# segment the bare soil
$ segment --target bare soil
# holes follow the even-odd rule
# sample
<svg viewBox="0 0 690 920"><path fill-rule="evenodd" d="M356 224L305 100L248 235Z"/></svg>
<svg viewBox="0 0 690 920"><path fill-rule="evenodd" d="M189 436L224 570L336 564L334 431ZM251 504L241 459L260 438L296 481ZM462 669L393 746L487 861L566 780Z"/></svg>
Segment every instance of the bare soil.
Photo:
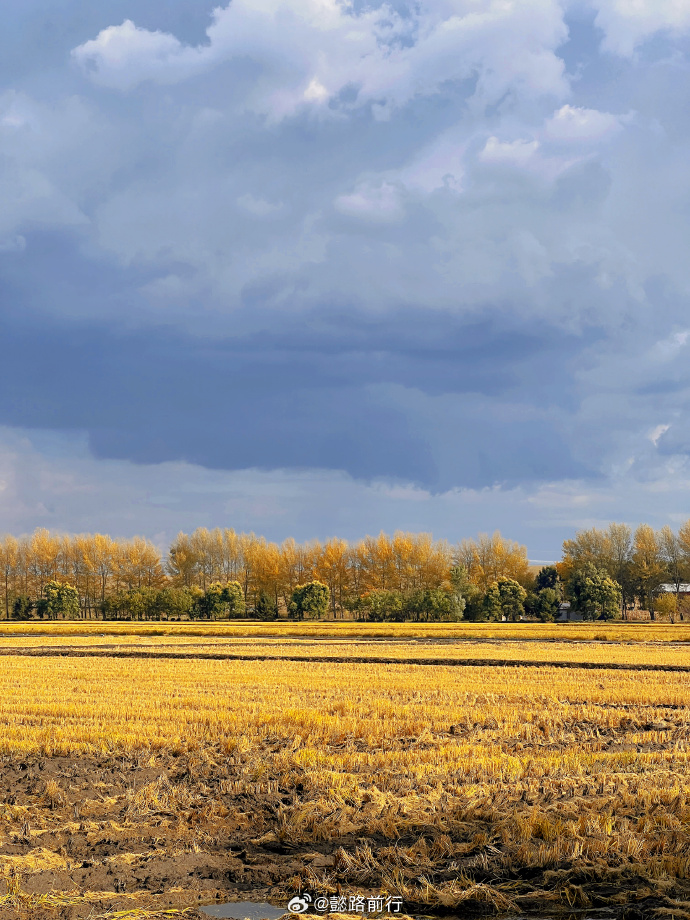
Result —
<svg viewBox="0 0 690 920"><path fill-rule="evenodd" d="M500 819L495 810L447 817L443 828L427 824L409 828L404 838L362 837L346 833L334 839L292 840L280 833L287 814L309 803L309 794L297 774L287 780L259 782L251 793L237 780L243 769L239 760L214 751L199 753L88 757L4 757L0 762L0 855L6 878L0 882L0 916L5 920L76 920L137 908L156 910L189 908L188 919L201 918L197 905L234 900L284 903L300 890L371 895L395 882L400 890L419 891L420 876L439 888L459 877L475 886L474 895L453 906L405 899L406 913L470 915L504 911L517 915L569 912L607 908L620 920L690 919L690 881L681 878L649 879L642 865L618 860L595 867L563 864L549 869L506 866L494 841L492 824Z"/></svg>

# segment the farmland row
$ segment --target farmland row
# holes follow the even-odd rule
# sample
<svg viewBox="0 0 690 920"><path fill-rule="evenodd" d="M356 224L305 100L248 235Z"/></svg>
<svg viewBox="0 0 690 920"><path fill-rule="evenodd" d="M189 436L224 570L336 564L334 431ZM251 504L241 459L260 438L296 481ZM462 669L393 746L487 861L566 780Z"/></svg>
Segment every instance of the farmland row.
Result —
<svg viewBox="0 0 690 920"><path fill-rule="evenodd" d="M209 641L162 637L155 640L139 637L103 638L50 638L42 637L31 640L0 640L0 656L75 657L119 657L253 661L278 659L299 662L336 662L387 664L405 662L418 665L539 667L548 664L553 667L690 671L690 645L669 643L618 645L593 642L572 643L546 642L500 642L492 641L450 642L369 641L297 640L279 643L263 640L246 641L229 639Z"/></svg>

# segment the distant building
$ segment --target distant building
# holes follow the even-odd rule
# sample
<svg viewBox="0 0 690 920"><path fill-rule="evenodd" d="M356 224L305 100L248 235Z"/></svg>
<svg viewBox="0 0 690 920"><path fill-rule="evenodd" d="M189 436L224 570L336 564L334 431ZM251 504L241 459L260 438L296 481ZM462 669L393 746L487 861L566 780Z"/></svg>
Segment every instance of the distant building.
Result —
<svg viewBox="0 0 690 920"><path fill-rule="evenodd" d="M572 611L570 602L563 602L559 604L559 612L556 618L556 622L564 622L568 621L575 622L584 620L580 612Z"/></svg>
<svg viewBox="0 0 690 920"><path fill-rule="evenodd" d="M666 593L676 593L676 589L679 595L690 595L690 583L680 583L677 589L675 584L671 583L664 583L659 586L659 591Z"/></svg>

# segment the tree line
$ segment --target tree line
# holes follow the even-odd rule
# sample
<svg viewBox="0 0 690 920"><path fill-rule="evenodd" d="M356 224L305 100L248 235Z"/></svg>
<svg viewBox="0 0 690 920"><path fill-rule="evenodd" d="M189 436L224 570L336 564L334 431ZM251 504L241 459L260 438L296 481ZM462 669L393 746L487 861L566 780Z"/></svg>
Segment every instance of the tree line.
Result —
<svg viewBox="0 0 690 920"><path fill-rule="evenodd" d="M461 617L464 608L460 600L456 605L451 570L458 567L466 571L469 582L483 592L501 576L525 583L530 579L526 548L497 534L463 541L454 546L423 533L380 534L351 544L339 538L301 543L289 538L279 545L254 534L238 533L231 529L198 529L191 534L179 533L164 557L150 541L140 537L120 541L103 534L57 535L42 529L26 537L7 536L0 541L0 607L6 619L34 616L63 616L59 604L42 605L49 584L65 584L75 588L77 605L69 604L69 616L87 619L100 617L136 619L187 618L310 616L429 619ZM307 584L316 586L304 598L300 592Z"/></svg>
<svg viewBox="0 0 690 920"><path fill-rule="evenodd" d="M681 585L690 582L690 519L675 532L667 525L656 531L649 524L642 524L634 530L626 524L612 522L607 528L580 530L574 538L564 541L562 559L558 564L558 572L562 582L577 601L577 592L567 586L580 586L587 578L601 581L607 579L614 584L619 594L618 605L624 619L635 608L649 611L652 621L660 614L667 616L674 622L677 618L683 620L690 616L690 599L681 592ZM671 592L661 587L672 585Z"/></svg>
<svg viewBox="0 0 690 920"><path fill-rule="evenodd" d="M529 565L526 547L497 533L450 544L426 534L403 533L367 537L353 544L337 538L300 544L290 538L280 544L230 529L200 529L176 537L165 556L144 537L118 541L102 534L60 535L41 530L19 539L9 535L0 541L0 608L6 619L42 618L179 619L349 617L374 621L419 621L555 619L564 598L587 619L623 617L635 604L656 613L685 616L678 586L690 576L690 521L674 533L668 526L656 531L644 524L635 531L623 524L582 531L564 542L562 560L537 572ZM660 590L662 583L675 584L676 596Z"/></svg>

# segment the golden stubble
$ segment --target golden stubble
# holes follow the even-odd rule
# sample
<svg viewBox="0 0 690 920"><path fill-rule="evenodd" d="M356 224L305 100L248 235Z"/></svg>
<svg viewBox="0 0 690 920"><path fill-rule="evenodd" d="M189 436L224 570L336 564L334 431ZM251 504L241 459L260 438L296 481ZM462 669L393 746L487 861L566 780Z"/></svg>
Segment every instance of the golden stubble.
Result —
<svg viewBox="0 0 690 920"><path fill-rule="evenodd" d="M276 796L279 790L300 790L289 803L277 806L274 823L261 831L291 845L307 847L354 836L362 843L339 849L336 866L354 882L365 880L419 902L447 906L485 899L499 910L512 903L509 889L489 889L476 879L477 870L500 874L513 867L556 872L566 863L602 867L639 866L661 885L665 879L690 877L687 831L690 820L689 686L685 674L551 668L417 666L412 664L134 659L29 658L5 656L0 677L0 753L11 756L135 756L153 765L173 752L222 774L216 800L207 793L196 803L194 792L159 778L132 792L122 806L125 821L202 809L206 820L248 821L223 803L223 796ZM13 805L0 807L0 825L18 829L25 819ZM430 880L438 863L462 866L451 881ZM40 804L48 811L59 805L60 790L46 783ZM576 904L581 896L563 882L560 898ZM372 840L384 838L391 844L373 849Z"/></svg>

